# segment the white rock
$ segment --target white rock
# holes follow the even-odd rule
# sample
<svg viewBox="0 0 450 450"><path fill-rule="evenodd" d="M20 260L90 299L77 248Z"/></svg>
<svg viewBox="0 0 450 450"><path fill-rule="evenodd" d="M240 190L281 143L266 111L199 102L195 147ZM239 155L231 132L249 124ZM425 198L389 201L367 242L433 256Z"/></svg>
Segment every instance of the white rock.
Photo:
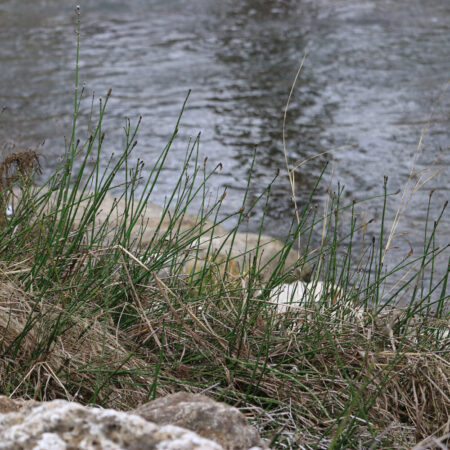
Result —
<svg viewBox="0 0 450 450"><path fill-rule="evenodd" d="M277 313L284 313L290 311L295 311L295 309L304 308L306 304L317 303L323 301L327 304L334 304L342 295L340 287L332 286L326 287L323 281L308 282L298 281L296 282L282 285L272 290L270 294L270 301L277 304Z"/></svg>
<svg viewBox="0 0 450 450"><path fill-rule="evenodd" d="M222 446L212 440L201 437L196 433L177 426L169 425L160 426L148 421L137 415L113 410L85 407L76 403L62 400L55 400L50 402L38 403L22 407L19 411L0 414L0 450L7 450L19 449L65 450L71 448L91 450L98 449L119 450L123 449L162 450L223 450Z"/></svg>

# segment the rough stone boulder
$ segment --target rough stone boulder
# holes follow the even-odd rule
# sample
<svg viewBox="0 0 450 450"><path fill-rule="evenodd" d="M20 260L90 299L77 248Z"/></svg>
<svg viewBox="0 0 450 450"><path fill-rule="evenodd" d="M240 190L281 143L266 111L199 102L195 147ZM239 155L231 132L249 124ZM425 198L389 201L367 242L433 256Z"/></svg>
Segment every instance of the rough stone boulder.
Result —
<svg viewBox="0 0 450 450"><path fill-rule="evenodd" d="M216 402L203 395L181 392L166 396L143 405L133 411L135 413L146 419L159 425L171 424L191 430L201 436L212 440L218 443L226 450L242 450L262 448L266 448L256 429L248 425L246 418L238 409L222 403Z"/></svg>
<svg viewBox="0 0 450 450"><path fill-rule="evenodd" d="M212 400L202 395L197 395L181 392L150 402L129 413L94 407L89 407L63 400L44 402L28 401L0 396L0 450L26 450L30 449L51 450L67 450L71 449L90 450L213 450L261 450L266 448L255 429L247 424L245 417L235 408Z"/></svg>
<svg viewBox="0 0 450 450"><path fill-rule="evenodd" d="M140 450L219 450L224 449L221 445L211 440L201 437L194 432L172 425L159 425L149 422L138 415L107 409L85 407L73 402L58 400L43 403L14 401L0 396L0 411L6 411L0 414L0 450L26 450L30 449L49 450L87 449L92 450L117 450L121 449Z"/></svg>

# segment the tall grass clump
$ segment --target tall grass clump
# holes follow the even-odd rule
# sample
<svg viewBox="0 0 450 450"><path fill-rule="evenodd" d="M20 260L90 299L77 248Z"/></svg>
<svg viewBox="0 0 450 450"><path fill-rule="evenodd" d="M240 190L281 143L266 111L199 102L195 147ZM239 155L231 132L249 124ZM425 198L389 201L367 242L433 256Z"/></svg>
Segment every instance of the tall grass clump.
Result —
<svg viewBox="0 0 450 450"><path fill-rule="evenodd" d="M270 185L251 206L245 197L232 222L238 224L227 230L227 218L219 220L223 194L211 206L207 201L209 179L219 168L209 170L199 155L199 137L190 143L174 189L158 212L149 202L177 133L183 109L167 145L146 173L141 162L132 163L140 119L134 127L126 120L124 149L103 168L99 166L106 135L102 125L111 90L99 104L86 138L81 139L78 123L83 92L78 86L79 23L79 13L73 122L61 165L40 188L33 185L33 174L39 169L37 153L17 152L0 165L1 193L0 262L0 393L42 400L61 398L127 410L162 395L181 390L205 394L240 408L275 448L442 448L448 444L450 418L448 271L440 278L429 276L438 258L447 257L449 247L437 248L436 238L443 215L428 218L424 226L424 243L422 255L410 255L388 270L383 262L391 236L385 232L386 216L372 239L368 239L370 224L359 221L358 203L344 204L341 187L331 191L324 211L319 210L310 197L304 209L296 211L290 235L269 260L263 258L269 247L261 226L254 239L255 250L238 255L234 249L241 237L240 230L251 208L267 208ZM278 292L308 268L311 285L323 285L320 294L296 298L280 309ZM300 240L302 249L295 267L288 267L287 260ZM382 196L385 205L392 199L386 179ZM321 246L313 246L313 236L321 234ZM193 201L202 206L193 214Z"/></svg>

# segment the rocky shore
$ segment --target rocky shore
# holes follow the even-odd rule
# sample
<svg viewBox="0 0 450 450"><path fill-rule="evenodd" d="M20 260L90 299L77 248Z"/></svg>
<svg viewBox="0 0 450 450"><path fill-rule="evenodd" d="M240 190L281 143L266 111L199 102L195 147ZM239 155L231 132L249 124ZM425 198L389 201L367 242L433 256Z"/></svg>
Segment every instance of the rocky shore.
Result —
<svg viewBox="0 0 450 450"><path fill-rule="evenodd" d="M268 449L256 429L247 424L247 419L236 408L214 401L203 395L197 395L186 392L179 392L142 405L134 410L126 412L81 405L79 403L60 400L45 402L28 401L0 396L0 450L67 450L71 449L90 450L257 450Z"/></svg>

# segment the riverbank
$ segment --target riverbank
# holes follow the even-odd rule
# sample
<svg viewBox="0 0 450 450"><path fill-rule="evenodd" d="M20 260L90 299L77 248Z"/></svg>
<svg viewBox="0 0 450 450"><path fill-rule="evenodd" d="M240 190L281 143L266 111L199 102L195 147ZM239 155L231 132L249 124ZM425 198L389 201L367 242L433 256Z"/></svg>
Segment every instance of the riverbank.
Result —
<svg viewBox="0 0 450 450"><path fill-rule="evenodd" d="M41 161L35 151L15 152L0 164L0 395L41 401L61 399L129 411L150 400L181 391L198 393L239 408L273 448L440 448L448 439L450 396L448 269L441 278L434 275L437 258L449 250L435 245L442 214L424 222L423 253L404 255L393 268L386 269L385 258L395 236L395 229L388 236L384 230L385 208L380 229L367 239L367 223L356 215L354 203L345 203L341 190L330 192L323 212L311 201L322 177L315 182L302 207L295 210L289 233L281 242L264 236L264 219L269 207L271 184L255 197L249 195L254 165L253 159L242 200L235 212L222 218L221 208L226 192L211 195L208 182L221 165L210 170L199 152L199 137L189 144L184 161L179 161L174 190L168 192L163 206L150 205L177 133L183 109L165 148L144 174L142 162L133 157L139 126L126 122L123 150L104 166L105 127L103 121L111 90L99 104L97 115L92 109L87 134L84 138L78 127L80 99L77 58L73 121L61 163L38 189L32 181ZM258 233L246 234L246 223L255 210L262 218ZM295 290L291 282L307 276L310 284L298 284ZM312 235L320 235L320 246L313 245ZM382 197L385 205L389 196L385 184ZM343 220L349 226L341 232Z"/></svg>
<svg viewBox="0 0 450 450"><path fill-rule="evenodd" d="M140 182L138 170L123 188L123 196L115 201L109 192L114 183L114 175L129 156L128 151L101 179L95 169L86 173L83 163L77 174L72 163L75 152L50 179L45 189L31 188L32 166L21 171L13 164L3 172L18 175L2 179L3 226L0 235L0 325L2 332L0 379L1 393L27 399L48 400L60 398L122 410L130 410L151 399L179 391L198 392L239 407L274 448L359 448L412 447L428 437L444 435L449 412L448 315L447 277L431 286L420 285L420 277L412 275L386 303L380 301L388 274L382 273L375 246L367 254L367 272L351 273L335 261L352 250L342 253L330 227L319 253L312 251L296 261L299 271L307 263L313 267L312 279L321 278L327 287L317 296L304 297L288 307L279 309L274 293L290 280L284 265L299 235L307 236L306 222L295 229L291 237L274 251L269 276L261 267L264 244L242 256L241 233L215 220L221 202L194 215L187 211L196 180L180 174L185 183L165 208L156 208L155 221L147 215L149 195L134 199L135 183ZM395 308L398 298L411 295L409 307ZM219 253L213 244L216 226L223 244ZM420 268L425 271L435 254L430 251ZM431 304L430 295L439 289L438 300ZM333 286L339 286L339 296L332 293ZM90 153L88 143L83 157L87 159ZM243 218L247 211L237 213Z"/></svg>
<svg viewBox="0 0 450 450"><path fill-rule="evenodd" d="M221 161L223 169L208 182L213 194L227 186L227 197L221 210L224 215L239 209L255 147L257 154L248 199L259 195L279 168L281 173L271 190L271 203L264 220L265 233L281 239L288 234L292 212L281 137L283 112L293 78L306 49L308 54L286 118L286 150L291 167L309 158L309 162L295 170L297 198L303 208L327 160L329 164L324 181L314 195L314 203L323 205L331 178L342 183L346 202L365 200L355 208L368 219L381 217L382 201L374 198L382 193L383 175L389 176L389 192L404 188L423 128L427 127L413 171L424 180L439 168L443 170L411 199L396 232L408 233L385 258L394 262L413 248L416 255L421 250L428 193L435 189L429 215L434 219L450 195L450 162L448 120L450 92L442 96L450 74L448 38L450 34L450 6L448 0L395 2L388 0L297 2L274 0L267 2L205 0L169 2L130 0L126 3L82 2L80 91L85 82L80 114L80 131L87 127L92 95L103 96L110 87L114 93L104 128L107 134L99 168L104 169L113 153L118 154L122 148L124 118L143 116L137 157L145 162L148 175L153 161L167 143L188 89L193 89L176 140L165 166L165 173L152 195L152 202L162 205L172 188L189 139L201 132L200 152L212 168ZM37 183L42 185L58 166L64 145L62 135L70 139L73 110L72 96L74 57L74 1L37 0L19 5L7 0L0 5L1 42L0 107L7 107L0 121L0 136L20 142L19 148L32 147L46 139L41 151L45 173ZM450 215L440 224L440 247L450 242ZM387 229L394 218L399 204L399 195L386 203ZM257 232L264 209L259 207L249 219L251 232ZM311 158L336 147L335 151ZM312 236L318 246L320 237Z"/></svg>

